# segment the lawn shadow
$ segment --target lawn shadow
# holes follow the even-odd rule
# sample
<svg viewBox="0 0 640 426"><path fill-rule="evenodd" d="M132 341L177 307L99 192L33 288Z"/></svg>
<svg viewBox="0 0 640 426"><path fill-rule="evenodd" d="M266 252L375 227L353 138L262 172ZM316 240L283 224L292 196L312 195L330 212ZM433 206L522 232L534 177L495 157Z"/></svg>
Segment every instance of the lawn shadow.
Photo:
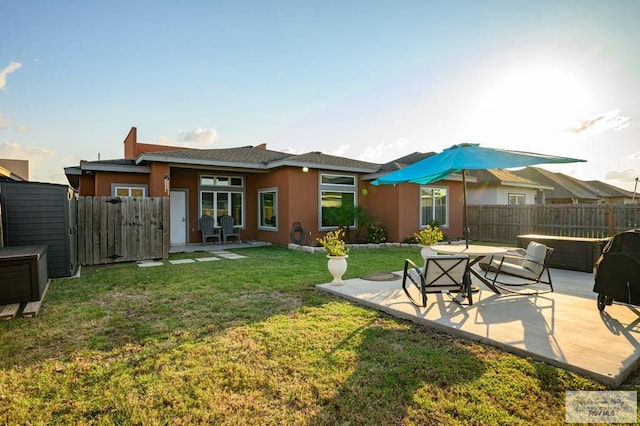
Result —
<svg viewBox="0 0 640 426"><path fill-rule="evenodd" d="M234 260L222 259L216 262L202 262L179 265L167 264L152 268L138 268L135 263L105 265L84 268L79 279L53 279L38 318L29 319L17 318L0 324L0 354L5 362L0 362L2 368L29 367L54 359L64 361L93 351L110 357L131 346L172 345L212 338L231 328L263 321L276 315L293 313L309 300L313 302L317 293L312 285L294 288L253 284L260 281L254 263L261 262L253 257L248 259Z"/></svg>
<svg viewBox="0 0 640 426"><path fill-rule="evenodd" d="M456 385L474 381L482 375L485 369L484 364L446 334L430 331L426 333L418 326L412 325L409 330L383 327L374 322L357 330L337 345L329 355L329 362L340 362L339 353L346 340L357 338L360 342L357 348L357 361L352 373L336 390L333 397L324 401L320 410L310 421L310 425L343 424L401 424L413 406L416 411L423 411L416 401L432 398L439 399Z"/></svg>

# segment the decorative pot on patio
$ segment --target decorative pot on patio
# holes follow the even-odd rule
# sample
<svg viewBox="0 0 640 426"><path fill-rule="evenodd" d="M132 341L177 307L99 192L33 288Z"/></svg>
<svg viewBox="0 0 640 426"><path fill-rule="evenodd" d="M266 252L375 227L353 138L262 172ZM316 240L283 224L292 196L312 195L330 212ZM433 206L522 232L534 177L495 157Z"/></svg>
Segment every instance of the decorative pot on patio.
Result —
<svg viewBox="0 0 640 426"><path fill-rule="evenodd" d="M333 256L327 255L328 261L328 269L333 278L332 285L336 286L340 286L344 284L344 282L342 279L343 274L347 271L347 261L348 255L340 256Z"/></svg>

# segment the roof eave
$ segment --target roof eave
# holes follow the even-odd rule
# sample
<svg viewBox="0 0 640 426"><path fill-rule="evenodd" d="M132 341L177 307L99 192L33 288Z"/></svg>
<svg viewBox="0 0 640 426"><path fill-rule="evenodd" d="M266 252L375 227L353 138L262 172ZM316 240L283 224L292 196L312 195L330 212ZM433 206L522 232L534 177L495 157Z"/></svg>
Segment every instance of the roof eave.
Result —
<svg viewBox="0 0 640 426"><path fill-rule="evenodd" d="M519 187L524 188L528 188L542 190L553 190L554 188L549 186L532 183L514 182L501 181L499 185L506 186Z"/></svg>
<svg viewBox="0 0 640 426"><path fill-rule="evenodd" d="M151 173L151 169L149 166L131 165L105 164L87 163L81 163L80 168L81 172L87 171L98 172L112 172L135 173L140 173L147 174ZM65 172L67 170L65 167Z"/></svg>
<svg viewBox="0 0 640 426"><path fill-rule="evenodd" d="M220 161L197 159L183 158L164 155L160 156L151 154L142 154L135 160L137 165L144 161L170 163L177 166L181 164L195 166L220 167L228 168L264 170L270 167L263 163L243 162L238 162Z"/></svg>

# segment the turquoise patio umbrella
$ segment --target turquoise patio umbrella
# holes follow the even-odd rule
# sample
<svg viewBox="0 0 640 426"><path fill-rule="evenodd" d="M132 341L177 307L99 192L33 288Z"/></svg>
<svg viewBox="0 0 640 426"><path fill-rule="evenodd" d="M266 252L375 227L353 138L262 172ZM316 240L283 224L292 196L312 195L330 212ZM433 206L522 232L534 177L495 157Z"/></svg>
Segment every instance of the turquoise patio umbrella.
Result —
<svg viewBox="0 0 640 426"><path fill-rule="evenodd" d="M427 184L441 180L454 173L462 173L463 183L463 235L468 247L469 231L467 220L467 196L465 171L470 170L523 167L539 164L585 162L586 160L527 152L500 149L496 148L482 147L476 143L465 143L455 145L429 157L373 181L373 185L406 183Z"/></svg>

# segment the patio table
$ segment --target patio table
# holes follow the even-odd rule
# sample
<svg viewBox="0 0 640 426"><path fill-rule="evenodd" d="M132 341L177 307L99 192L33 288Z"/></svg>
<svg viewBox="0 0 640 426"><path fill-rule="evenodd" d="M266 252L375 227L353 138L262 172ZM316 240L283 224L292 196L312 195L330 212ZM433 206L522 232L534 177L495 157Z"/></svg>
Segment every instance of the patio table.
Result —
<svg viewBox="0 0 640 426"><path fill-rule="evenodd" d="M471 273L496 294L501 294L500 290L489 281L481 274L471 267L487 256L502 255L506 253L507 249L503 247L476 245L469 245L468 247L464 245L457 245L439 244L429 247L434 251L440 254L446 254L455 255L464 254L469 255L471 259L467 271L468 282L471 283Z"/></svg>

